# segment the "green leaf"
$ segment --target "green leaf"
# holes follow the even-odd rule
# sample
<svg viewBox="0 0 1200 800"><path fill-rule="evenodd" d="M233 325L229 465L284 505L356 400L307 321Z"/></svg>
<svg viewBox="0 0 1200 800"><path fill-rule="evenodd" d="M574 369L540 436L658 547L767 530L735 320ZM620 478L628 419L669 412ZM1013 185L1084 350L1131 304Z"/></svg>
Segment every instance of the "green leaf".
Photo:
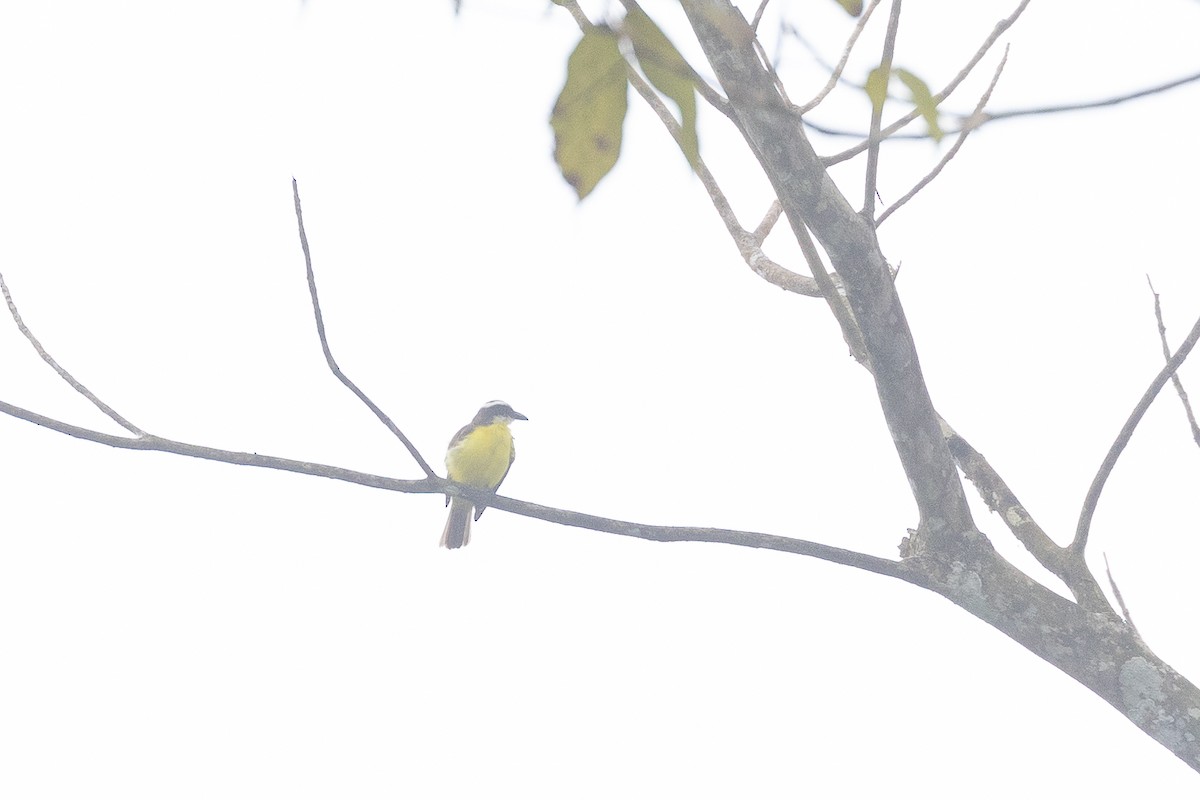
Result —
<svg viewBox="0 0 1200 800"><path fill-rule="evenodd" d="M835 0L851 17L858 17L862 12L863 8L863 4L862 0Z"/></svg>
<svg viewBox="0 0 1200 800"><path fill-rule="evenodd" d="M580 200L587 196L616 163L620 150L623 124L628 102L625 63L619 51L617 36L611 29L597 26L586 32L568 59L566 81L552 111L551 126L555 133L555 159L565 179L575 190Z"/></svg>
<svg viewBox="0 0 1200 800"><path fill-rule="evenodd" d="M940 119L937 105L927 84L921 79L905 69L897 68L894 72L910 91L913 103L927 123L929 136L936 142L940 142L944 135L940 125Z"/></svg>
<svg viewBox="0 0 1200 800"><path fill-rule="evenodd" d="M923 80L907 70L901 68L897 68L891 71L909 90L913 104L927 123L929 136L937 143L945 136L940 126L940 118L938 107L928 86ZM881 67L877 67L869 73L866 83L866 92L875 110L881 109L887 98L889 76Z"/></svg>
<svg viewBox="0 0 1200 800"><path fill-rule="evenodd" d="M693 72L690 66L654 21L635 5L624 19L623 30L631 41L640 66L647 79L660 92L674 101L679 110L682 133L681 147L690 164L696 165L699 158L699 151L697 127L697 105Z"/></svg>
<svg viewBox="0 0 1200 800"><path fill-rule="evenodd" d="M889 77L888 71L879 66L871 71L866 81L866 92L875 110L881 110L886 100Z"/></svg>

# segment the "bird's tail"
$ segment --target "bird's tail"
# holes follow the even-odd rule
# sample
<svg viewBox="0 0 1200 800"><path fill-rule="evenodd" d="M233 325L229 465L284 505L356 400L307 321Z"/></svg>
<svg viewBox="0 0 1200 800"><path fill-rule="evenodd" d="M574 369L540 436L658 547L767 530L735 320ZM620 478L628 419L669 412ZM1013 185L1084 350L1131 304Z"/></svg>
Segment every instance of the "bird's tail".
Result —
<svg viewBox="0 0 1200 800"><path fill-rule="evenodd" d="M469 501L455 496L451 501L449 515L440 542L440 546L450 549L455 549L468 545L470 538L470 531L471 515L473 506Z"/></svg>

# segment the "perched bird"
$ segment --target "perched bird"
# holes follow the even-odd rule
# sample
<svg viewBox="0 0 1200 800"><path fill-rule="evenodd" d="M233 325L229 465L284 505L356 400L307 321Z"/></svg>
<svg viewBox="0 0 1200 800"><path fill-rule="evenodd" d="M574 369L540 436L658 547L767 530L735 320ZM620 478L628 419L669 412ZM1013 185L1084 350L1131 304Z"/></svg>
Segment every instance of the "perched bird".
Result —
<svg viewBox="0 0 1200 800"><path fill-rule="evenodd" d="M455 482L482 489L495 491L505 478L515 457L514 441L509 426L512 421L529 419L503 401L491 401L481 408L470 423L458 431L449 443L445 459L448 478ZM448 498L450 513L439 545L453 550L469 543L473 502L464 498ZM477 521L486 507L481 505L474 516Z"/></svg>

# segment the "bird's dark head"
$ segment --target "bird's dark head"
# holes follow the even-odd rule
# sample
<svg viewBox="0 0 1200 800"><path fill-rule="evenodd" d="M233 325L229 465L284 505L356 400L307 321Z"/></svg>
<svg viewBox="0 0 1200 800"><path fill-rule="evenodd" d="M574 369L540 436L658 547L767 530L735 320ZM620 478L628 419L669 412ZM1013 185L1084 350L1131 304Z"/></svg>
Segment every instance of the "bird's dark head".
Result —
<svg viewBox="0 0 1200 800"><path fill-rule="evenodd" d="M515 420L529 420L526 416L516 411L505 401L494 400L485 404L476 414L473 424L478 425L486 425L500 422L509 423Z"/></svg>

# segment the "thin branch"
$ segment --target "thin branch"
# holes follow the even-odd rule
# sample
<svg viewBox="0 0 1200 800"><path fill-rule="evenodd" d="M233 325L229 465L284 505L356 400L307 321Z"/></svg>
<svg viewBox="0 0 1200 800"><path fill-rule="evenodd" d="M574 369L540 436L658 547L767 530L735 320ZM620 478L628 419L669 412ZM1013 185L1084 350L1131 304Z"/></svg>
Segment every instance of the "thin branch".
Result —
<svg viewBox="0 0 1200 800"><path fill-rule="evenodd" d="M808 52L816 66L826 73L833 74L838 71L836 65L826 60L818 47L805 36L798 27L782 19L779 28L779 37L780 47L786 36L796 40ZM844 67L842 74L838 76L836 82L842 85L849 86L860 90L864 88L864 84L856 82L844 76ZM793 110L801 114L800 107L794 106Z"/></svg>
<svg viewBox="0 0 1200 800"><path fill-rule="evenodd" d="M822 158L823 163L829 166L842 162L860 154L864 150L869 134L859 130L853 130L829 127L813 121L807 117L802 120L805 129L831 137L850 138L860 140L858 144L849 150ZM929 132L909 133L894 132L888 135L886 127L881 134L886 141L910 141L929 140ZM962 128L944 131L948 134L957 134Z"/></svg>
<svg viewBox="0 0 1200 800"><path fill-rule="evenodd" d="M865 8L847 41L840 59L831 71L831 75L827 83L812 100L797 109L797 113L802 115L809 112L820 104L837 85L843 73L853 49L859 37L866 26L874 10L880 4L881 0L871 0Z"/></svg>
<svg viewBox="0 0 1200 800"><path fill-rule="evenodd" d="M807 556L902 580L920 586L926 586L924 576L914 567L902 562L805 540L756 532L714 528L659 526L616 520L534 504L497 496L489 502L489 506L552 523L652 541L665 542L709 542L784 552Z"/></svg>
<svg viewBox="0 0 1200 800"><path fill-rule="evenodd" d="M940 160L936 166L907 193L886 210L880 214L875 223L877 228L884 220L910 200L922 189L934 180L937 176L956 154L965 142L967 137L974 127L968 126L963 128L953 144ZM1007 45L1004 54L997 67L991 82L977 103L972 119L977 118L989 100L1006 64L1008 53Z"/></svg>
<svg viewBox="0 0 1200 800"><path fill-rule="evenodd" d="M745 262L755 274L781 289L805 296L816 297L821 295L820 288L814 279L788 270L765 255L761 247L762 241L757 236L757 231L753 233L746 230L741 226L731 205L701 157L697 156L693 168L710 197L710 201L724 224ZM656 92L627 60L626 64L628 81L655 113L682 150L684 140L681 126Z"/></svg>
<svg viewBox="0 0 1200 800"><path fill-rule="evenodd" d="M810 233L806 227L799 226L795 229L797 242L816 281L842 332L845 341L853 358L871 372L870 358L860 329L847 299L827 271Z"/></svg>
<svg viewBox="0 0 1200 800"><path fill-rule="evenodd" d="M146 436L145 432L130 422L101 400L68 372L45 350L39 341L25 324L16 306L13 298L1 273L0 276L0 286L11 315L19 330L31 344L40 357L66 382L102 412L122 427L137 436Z"/></svg>
<svg viewBox="0 0 1200 800"><path fill-rule="evenodd" d="M1069 549L1081 554L1085 549L1094 512L1107 479L1141 419L1160 390L1183 363L1200 337L1200 319L1196 320L1188 336L1174 355L1153 380L1121 429L1093 480L1083 504L1074 538Z"/></svg>
<svg viewBox="0 0 1200 800"><path fill-rule="evenodd" d="M693 69L691 73L693 84L700 95L716 110L736 124L737 121L730 104L725 98Z"/></svg>
<svg viewBox="0 0 1200 800"><path fill-rule="evenodd" d="M1125 621L1137 636L1140 640L1140 635L1134 623L1120 591L1113 577L1106 552L1103 555L1106 568L1106 573L1109 583Z"/></svg>
<svg viewBox="0 0 1200 800"><path fill-rule="evenodd" d="M782 213L782 206L777 197L776 198L753 233L754 240L761 246L776 224Z"/></svg>
<svg viewBox="0 0 1200 800"><path fill-rule="evenodd" d="M432 479L436 474L407 437L377 405L342 372L333 356L328 344L317 292L309 245L304 226L297 181L293 177L293 190L296 216L301 244L306 266L308 284L313 307L316 326L320 342L327 364L337 379L357 396L403 444L426 475Z"/></svg>
<svg viewBox="0 0 1200 800"><path fill-rule="evenodd" d="M1177 373L1174 373L1171 379L1184 408L1192 433L1195 442L1200 446L1200 430L1187 394ZM1147 280L1154 299L1154 310L1163 351L1164 359L1169 360L1171 355L1169 346L1166 336L1166 330L1161 307L1160 296L1155 290L1148 274Z"/></svg>
<svg viewBox="0 0 1200 800"><path fill-rule="evenodd" d="M567 9L583 32L587 32L593 27L593 23L589 20L586 14L575 0L569 0L569 2L558 2L557 4Z"/></svg>
<svg viewBox="0 0 1200 800"><path fill-rule="evenodd" d="M764 68L770 75L776 90L779 94L789 106L793 105L789 97L784 83L775 68L774 64L766 52L764 47L757 36L753 39L752 46Z"/></svg>
<svg viewBox="0 0 1200 800"><path fill-rule="evenodd" d="M883 99L877 104L873 104L865 176L864 204L861 214L870 221L874 216L879 154L881 143L880 130L883 108L887 99ZM883 73L885 84L889 82L892 66L893 56L901 9L901 0L892 0L892 7L883 47L883 52L878 69Z"/></svg>
<svg viewBox="0 0 1200 800"><path fill-rule="evenodd" d="M1031 0L1022 0L1016 10L1008 17L998 22L989 35L964 67L933 99L936 106L949 97L969 74L1000 37L1006 31L1014 24L1024 11ZM823 163L828 166L847 160L859 154L873 145L878 146L874 136L869 136L866 140L840 153L824 158ZM920 111L915 108L879 132L879 138L884 139L888 138L920 116Z"/></svg>
<svg viewBox="0 0 1200 800"><path fill-rule="evenodd" d="M691 82L698 93L714 108L736 124L731 107L728 101L685 61L687 72L685 76ZM594 26L575 0L566 0L560 4L569 9L579 25L581 29L585 33ZM620 0L627 13L635 10L640 12L648 18L645 12L635 0Z"/></svg>
<svg viewBox="0 0 1200 800"><path fill-rule="evenodd" d="M924 586L922 576L901 562L809 541L762 533L727 529L647 525L554 508L495 495L490 492L450 482L435 475L419 480L403 480L374 475L322 464L205 447L149 435L133 438L113 435L72 425L0 401L0 412L76 438L123 449L163 452L217 462L279 470L336 480L395 492L421 494L450 494L488 503L489 508L497 508L523 516L596 531L660 542L686 541L723 543L738 546L760 548L812 557Z"/></svg>
<svg viewBox="0 0 1200 800"><path fill-rule="evenodd" d="M751 29L757 34L759 24L761 21L762 17L769 2L769 0L761 0L760 4L754 15L751 25Z"/></svg>
<svg viewBox="0 0 1200 800"><path fill-rule="evenodd" d="M1167 91L1200 80L1200 71L1192 74L1157 85L1125 94L1098 100L995 112L986 115L986 121L1033 115L1040 115L1098 108L1116 105Z"/></svg>
<svg viewBox="0 0 1200 800"><path fill-rule="evenodd" d="M1092 101L984 113L975 117L956 112L946 112L947 116L962 120L961 127L946 130L946 134L956 134L965 129L976 129L992 122L1034 115L1045 115L1112 106L1164 92L1192 82L1200 81L1200 72L1158 85L1119 96ZM829 157L827 163L838 163L861 152L867 135L861 131L833 128L805 119L804 124L807 128L827 136L859 139L864 141L849 151ZM920 140L929 138L929 133L888 133L891 127L883 130L885 138L892 140Z"/></svg>
<svg viewBox="0 0 1200 800"><path fill-rule="evenodd" d="M822 295L815 279L790 271L766 256L761 247L765 232L761 237L744 229L738 220L728 200L701 158L697 157L693 167L709 196L710 200L746 263L757 276L782 289L805 296L816 297ZM627 77L630 83L660 119L672 137L682 149L684 144L682 128L658 95L632 64L626 61ZM568 9L584 32L593 26L575 0L563 0L559 4ZM709 101L737 124L728 102L717 95ZM621 0L627 12L640 7L635 0ZM713 90L693 72L695 85L704 94L702 87Z"/></svg>
<svg viewBox="0 0 1200 800"><path fill-rule="evenodd" d="M322 464L201 446L148 434L134 438L110 434L70 424L0 401L0 412L75 438L122 449L161 452L230 464L279 470L342 481L375 488L414 493L442 493L455 485L437 476L419 480L402 480L383 477Z"/></svg>

